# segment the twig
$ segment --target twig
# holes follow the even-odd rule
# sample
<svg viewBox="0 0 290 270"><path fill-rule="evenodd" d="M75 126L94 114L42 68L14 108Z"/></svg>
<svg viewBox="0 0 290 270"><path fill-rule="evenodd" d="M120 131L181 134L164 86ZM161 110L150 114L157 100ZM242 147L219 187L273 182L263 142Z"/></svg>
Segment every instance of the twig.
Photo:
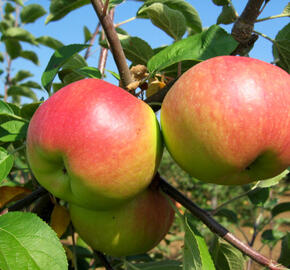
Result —
<svg viewBox="0 0 290 270"><path fill-rule="evenodd" d="M75 231L73 226L74 225L70 224L71 235L72 239L73 256L73 260L74 268L76 270L78 270L77 260L76 249L75 235Z"/></svg>
<svg viewBox="0 0 290 270"><path fill-rule="evenodd" d="M253 35L254 25L255 21L256 23L257 18L260 14L261 10L261 8L265 0L249 0L245 8L240 16L236 21L232 29L231 35L239 42L239 47L235 50L234 54L239 54L245 50L246 49L252 46L257 39L257 35Z"/></svg>
<svg viewBox="0 0 290 270"><path fill-rule="evenodd" d="M92 45L88 47L85 53L84 58L86 61L90 55L91 48L95 41L96 37L99 32L100 28L100 23L98 23L94 32L90 40L89 45Z"/></svg>
<svg viewBox="0 0 290 270"><path fill-rule="evenodd" d="M254 30L253 32L257 34L258 35L259 35L271 42L275 44L277 42L275 40L264 34Z"/></svg>
<svg viewBox="0 0 290 270"><path fill-rule="evenodd" d="M94 252L98 257L103 265L106 269L107 270L114 270L113 267L112 267L104 254L98 251L94 251Z"/></svg>
<svg viewBox="0 0 290 270"><path fill-rule="evenodd" d="M104 30L107 38L110 45L110 49L112 53L119 72L122 84L124 88L131 83L132 80L128 65L127 64L126 58L119 39L116 32L114 25L111 18L110 19L110 15L106 14L107 15L103 16L103 4L101 0L91 0L91 2L97 15Z"/></svg>
<svg viewBox="0 0 290 270"><path fill-rule="evenodd" d="M8 90L10 86L11 82L10 74L11 72L11 67L12 61L7 52L5 53L6 57L7 65L6 70L7 76L6 74L4 89L4 100L6 103L8 96Z"/></svg>
<svg viewBox="0 0 290 270"><path fill-rule="evenodd" d="M131 17L133 18L130 18L124 21L118 23L114 25L115 27L116 28L124 24L132 21L136 19L136 17Z"/></svg>
<svg viewBox="0 0 290 270"><path fill-rule="evenodd" d="M108 48L106 48L102 47L100 53L98 67L99 71L100 70L102 77L103 78L108 55ZM112 20L113 20L114 16L114 9L111 9L109 13ZM105 38L105 35L103 31L102 33L102 40L106 39Z"/></svg>
<svg viewBox="0 0 290 270"><path fill-rule="evenodd" d="M260 220L262 217L262 211L261 211L256 220L253 227L254 231L252 235L251 242L250 240L249 246L253 247L255 241L258 234L258 227L260 224ZM252 259L250 258L247 265L247 270L250 270L251 268L252 263Z"/></svg>
<svg viewBox="0 0 290 270"><path fill-rule="evenodd" d="M250 194L255 192L259 189L262 189L260 188L253 188L255 189L251 189L231 199L230 199L227 201L223 203L214 209L210 211L211 215L215 215L216 214L225 206L233 202L234 201L239 199Z"/></svg>
<svg viewBox="0 0 290 270"><path fill-rule="evenodd" d="M28 206L34 202L37 199L43 196L48 193L48 191L42 187L40 187L34 191L24 198L18 201L14 204L7 208L8 211L17 211L22 209L27 206Z"/></svg>
<svg viewBox="0 0 290 270"><path fill-rule="evenodd" d="M106 16L107 15L107 11L109 6L109 0L106 0L104 5L103 8L103 14L101 15Z"/></svg>
<svg viewBox="0 0 290 270"><path fill-rule="evenodd" d="M285 17L289 17L289 14L277 14L279 15L275 15L259 19L256 20L256 22L260 22L272 19L280 18Z"/></svg>
<svg viewBox="0 0 290 270"><path fill-rule="evenodd" d="M155 177L155 180L159 181L159 185L162 191L178 202L185 207L195 216L200 220L213 232L225 240L251 258L255 261L262 265L267 267L272 270L279 270L286 269L285 267L281 266L276 262L269 259L265 257L247 245L242 242L232 234L225 228L220 224L206 211L202 209L176 189L167 182L157 173Z"/></svg>

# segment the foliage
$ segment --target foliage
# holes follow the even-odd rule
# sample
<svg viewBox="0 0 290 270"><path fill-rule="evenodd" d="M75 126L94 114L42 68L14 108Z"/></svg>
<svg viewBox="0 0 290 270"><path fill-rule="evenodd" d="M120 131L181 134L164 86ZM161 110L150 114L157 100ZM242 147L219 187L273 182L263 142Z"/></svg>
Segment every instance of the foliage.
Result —
<svg viewBox="0 0 290 270"><path fill-rule="evenodd" d="M69 0L51 0L49 12L40 4L31 4L18 0L0 1L1 11L0 31L1 41L0 61L1 63L0 74L4 87L0 101L0 208L3 210L33 191L38 186L29 168L25 153L26 132L30 119L43 100L39 100L39 91L46 90L49 95L71 82L85 78L102 78L104 71L88 65L86 55L82 56L83 49L87 52L92 46L108 47L108 43L102 37L102 31L96 32L100 41L97 45L93 45L94 35L84 26L85 45L81 40L67 46L53 37L45 35L37 37L29 31L27 25L38 23L38 19L47 14L46 23L57 21L85 5L89 5L91 1ZM238 44L225 29L218 25L203 28L201 19L196 9L185 0L146 0L136 12L136 19L147 19L172 39L172 43L159 48L152 48L149 42L137 36L133 36L118 28L117 32L126 57L132 66L143 65L148 69L139 80L140 91L136 95L144 100L155 82L154 92L157 92L172 80L200 61L220 55L228 55L234 52ZM184 193L202 208L206 209L223 225L236 232L251 228L251 235L244 234L245 241L249 244L253 244L258 234L261 239L262 248L267 246L271 251L281 242L279 262L289 267L289 257L290 237L288 232L290 220L282 215L290 211L290 202L279 202L289 190L289 176L288 172L262 183L237 187L223 187L200 182L181 170L165 150L159 172L173 185ZM42 219L31 213L17 212L0 215L0 266L1 270L12 269L77 269L90 269L101 266L102 262L78 236L76 243L70 237L69 217L66 210L66 203L55 198L44 200L40 198L26 209L39 215ZM175 210L177 218L169 234L161 244L150 253L124 258L108 258L114 269L178 270L205 269L242 269L245 259L241 253L225 242L217 239L200 221L191 215L182 206L178 205ZM272 39L260 33L273 44L273 55L274 63L290 73L290 24L288 24ZM54 50L49 63L41 63L47 66L40 81L30 71L13 65L16 59L23 59L39 66L39 57L35 51L36 46L49 48ZM217 24L231 24L236 21L238 14L230 0L212 0L213 4L221 6L221 12L217 19ZM289 2L282 12L278 17L289 17ZM117 0L109 2L109 9L121 4L123 0ZM174 244L179 247L176 253L172 252ZM118 74L108 70L118 78ZM273 19L269 17L259 21Z"/></svg>

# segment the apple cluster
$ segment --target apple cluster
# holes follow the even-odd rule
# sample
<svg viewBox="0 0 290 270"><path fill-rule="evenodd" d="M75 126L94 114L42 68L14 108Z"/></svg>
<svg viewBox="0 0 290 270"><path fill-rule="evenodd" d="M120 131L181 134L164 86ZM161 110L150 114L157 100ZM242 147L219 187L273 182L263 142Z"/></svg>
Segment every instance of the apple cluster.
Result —
<svg viewBox="0 0 290 270"><path fill-rule="evenodd" d="M158 244L168 231L172 223L174 214L169 202L151 182L159 166L163 150L163 143L158 122L152 109L144 102L118 87L99 79L84 79L66 86L54 94L38 108L30 123L27 138L27 154L30 166L39 183L56 196L68 202L73 224L80 236L95 249L110 255L118 256L131 255L146 252ZM228 185L239 185L269 178L279 174L290 165L290 75L276 66L251 58L234 56L220 56L201 62L190 69L181 76L166 95L161 108L161 124L165 145L176 162L186 171L197 179L212 183Z"/></svg>
<svg viewBox="0 0 290 270"><path fill-rule="evenodd" d="M94 79L84 79L68 85L57 92L41 105L35 113L30 123L27 138L27 154L30 166L38 182L54 195L68 202L73 225L82 238L95 249L110 255L119 256L131 255L146 252L158 244L168 231L173 220L174 212L166 198L162 195L158 189L150 185L159 165L163 150L163 145L158 122L153 111L146 103L130 94L126 91L102 80Z"/></svg>

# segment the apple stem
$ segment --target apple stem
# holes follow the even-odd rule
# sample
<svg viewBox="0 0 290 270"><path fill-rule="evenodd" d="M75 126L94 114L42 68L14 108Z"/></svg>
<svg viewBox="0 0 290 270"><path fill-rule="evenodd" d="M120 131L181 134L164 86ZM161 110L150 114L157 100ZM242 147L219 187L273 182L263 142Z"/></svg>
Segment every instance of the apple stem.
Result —
<svg viewBox="0 0 290 270"><path fill-rule="evenodd" d="M231 233L214 219L209 212L201 208L180 192L171 185L165 180L157 173L154 180L159 182L159 186L164 193L168 195L187 209L196 217L204 223L211 231L219 236L238 249L243 253L251 258L258 263L262 265L267 267L272 270L278 270L287 269L276 262L267 258L259 253L255 250L240 240Z"/></svg>

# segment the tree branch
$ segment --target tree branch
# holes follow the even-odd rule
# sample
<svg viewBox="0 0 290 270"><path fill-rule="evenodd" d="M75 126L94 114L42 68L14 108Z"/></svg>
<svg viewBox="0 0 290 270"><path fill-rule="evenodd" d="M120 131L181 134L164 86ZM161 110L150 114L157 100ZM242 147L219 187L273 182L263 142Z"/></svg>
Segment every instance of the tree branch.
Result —
<svg viewBox="0 0 290 270"><path fill-rule="evenodd" d="M98 68L100 71L103 79L104 76L105 68L107 60L108 54L108 48L101 47L101 48L99 59ZM114 8L112 8L109 12L111 18L113 21L114 15ZM102 40L105 40L105 35L103 31L102 32Z"/></svg>
<svg viewBox="0 0 290 270"><path fill-rule="evenodd" d="M128 65L127 64L126 58L121 45L120 41L118 37L113 23L111 18L109 14L103 14L103 4L101 0L91 0L91 2L97 15L104 30L107 38L110 45L110 49L112 53L119 72L122 84L124 88L131 83L132 80Z"/></svg>
<svg viewBox="0 0 290 270"><path fill-rule="evenodd" d="M201 208L180 192L172 186L166 181L157 173L154 180L159 182L159 185L162 191L178 202L191 212L192 214L200 220L214 233L221 237L229 243L234 246L246 255L248 256L258 263L262 265L267 267L272 270L286 270L286 267L281 266L276 262L267 258L256 251L241 241L232 234L225 228L214 219L208 212Z"/></svg>
<svg viewBox="0 0 290 270"><path fill-rule="evenodd" d="M266 1L264 0L249 0L245 8L242 13L237 20L234 25L231 33L234 38L240 43L238 47L233 54L239 54L244 50L252 46L257 39L257 35L253 34L254 26L255 21L256 22L257 18L260 14L262 5Z"/></svg>
<svg viewBox="0 0 290 270"><path fill-rule="evenodd" d="M23 209L23 208L28 206L32 204L35 200L43 196L48 193L48 191L42 187L40 187L34 191L24 198L18 201L6 209L9 211L7 212L12 211L17 211Z"/></svg>

